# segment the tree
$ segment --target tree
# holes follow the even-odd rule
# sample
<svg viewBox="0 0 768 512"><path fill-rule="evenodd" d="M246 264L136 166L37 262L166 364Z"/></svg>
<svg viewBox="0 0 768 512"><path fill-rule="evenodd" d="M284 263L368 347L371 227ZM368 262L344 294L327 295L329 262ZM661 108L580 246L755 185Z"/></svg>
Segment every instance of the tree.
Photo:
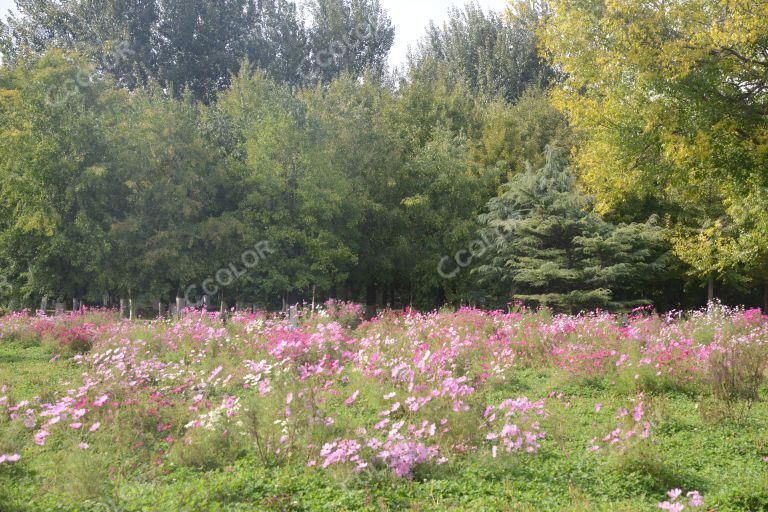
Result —
<svg viewBox="0 0 768 512"><path fill-rule="evenodd" d="M294 301L311 295L312 289L326 290L345 279L350 267L356 263L356 255L350 247L349 229L357 223L355 193L342 167L330 159L325 160L327 138L316 135L323 133L317 121L310 116L304 103L292 95L288 88L275 83L259 71L251 76L245 66L234 81L230 91L221 97L219 107L231 118L242 134L242 158L229 162L243 179L236 185L244 191L238 206L238 217L246 228L244 235L245 248L266 241L275 252L263 265L243 278L242 283L258 290L260 294Z"/></svg>
<svg viewBox="0 0 768 512"><path fill-rule="evenodd" d="M113 292L148 301L162 299L173 302L177 296L183 296L189 286L196 285L199 292L204 280L232 262L238 263L245 248L241 242L243 228L236 214L242 190L234 185L238 177L226 163L226 156L203 135L201 128L203 114L188 95L180 101L167 98L156 87L149 91L134 93L130 99L130 110L124 113L118 129L111 133L110 141L113 175L125 192L124 206L111 223L109 234L114 250L111 264L101 272L109 277Z"/></svg>
<svg viewBox="0 0 768 512"><path fill-rule="evenodd" d="M209 103L227 86L231 75L238 72L241 61L245 58L277 79L295 84L301 81L301 63L308 53L304 23L293 2L281 0L17 0L18 14L13 15L0 33L0 50L6 62L15 62L26 55L40 56L51 47L75 51L87 57L99 72L111 73L118 85L132 89L145 86L153 79L179 95L186 89L190 89L196 99Z"/></svg>
<svg viewBox="0 0 768 512"><path fill-rule="evenodd" d="M4 142L0 149L0 261L4 274L13 284L14 296L28 304L44 295L53 296L100 299L107 288L103 272L111 255L108 236L110 222L124 207L125 188L113 178L107 134L116 129L125 94L110 91L108 85L99 81L77 84L91 71L86 62L75 55L53 51L32 65L0 70L0 136Z"/></svg>
<svg viewBox="0 0 768 512"><path fill-rule="evenodd" d="M319 80L326 83L345 72L356 78L362 77L366 70L370 70L378 78L383 77L387 64L387 57L394 41L394 30L387 12L382 8L379 0L311 0L308 5L312 21L308 35L310 53L307 60L306 76L310 80Z"/></svg>
<svg viewBox="0 0 768 512"><path fill-rule="evenodd" d="M452 8L447 22L441 27L431 24L425 37L419 45L415 55L411 56L410 67L429 66L431 61L436 61L445 66L454 80L465 81L471 92L503 97L506 101L513 102L520 98L525 90L532 86L545 87L554 76L552 68L541 59L537 46L536 30L547 11L546 7L532 3L518 2L506 20L498 13L484 11L475 4L467 4L464 9Z"/></svg>
<svg viewBox="0 0 768 512"><path fill-rule="evenodd" d="M575 164L588 189L595 194L600 212L631 217L638 205L654 203L658 212L667 215L676 235L673 239L676 254L690 265L692 274L712 292L714 278L733 281L738 275L755 277L767 275L763 269L743 274L743 268L765 263L765 246L760 250L754 245L761 223L747 221L738 213L746 197L763 201L760 191L768 185L765 169L768 164L768 36L768 3L743 0L724 3L718 0L622 2L559 0L552 2L553 16L543 30L543 42L566 78L555 96L556 104L566 112L581 141L575 155ZM736 252L723 249L748 246L754 249Z"/></svg>
<svg viewBox="0 0 768 512"><path fill-rule="evenodd" d="M590 200L577 190L575 178L571 173L562 150L551 146L547 151L545 166L537 170L530 169L512 179L499 197L492 199L488 205L488 212L479 218L489 231L486 263L475 270L489 286L498 282L503 288L497 288L500 299L523 301L569 311L598 308L621 307L645 302L646 298L640 295L643 284L651 283L665 266L665 252L662 229L652 223L614 226L589 209Z"/></svg>

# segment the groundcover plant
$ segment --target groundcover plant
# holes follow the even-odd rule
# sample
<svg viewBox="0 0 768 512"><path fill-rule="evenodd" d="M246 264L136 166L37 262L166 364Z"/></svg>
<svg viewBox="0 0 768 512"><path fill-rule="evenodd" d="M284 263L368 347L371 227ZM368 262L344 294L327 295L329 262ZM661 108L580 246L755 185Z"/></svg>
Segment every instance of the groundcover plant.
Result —
<svg viewBox="0 0 768 512"><path fill-rule="evenodd" d="M768 350L768 318L756 310L729 309L715 304L703 311L657 315L643 308L622 316L600 312L571 316L514 306L505 312L465 309L427 313L388 311L364 322L360 305L330 301L322 310L301 310L298 321L279 314L231 312L225 320L217 313L189 309L179 318L129 322L110 310L91 310L54 317L20 312L0 318L0 510L768 510L768 418L764 382Z"/></svg>

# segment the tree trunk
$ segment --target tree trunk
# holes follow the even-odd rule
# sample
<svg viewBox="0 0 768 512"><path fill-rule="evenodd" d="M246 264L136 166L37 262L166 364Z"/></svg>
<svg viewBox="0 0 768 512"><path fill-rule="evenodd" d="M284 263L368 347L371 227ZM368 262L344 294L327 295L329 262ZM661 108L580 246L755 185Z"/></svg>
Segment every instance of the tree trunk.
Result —
<svg viewBox="0 0 768 512"><path fill-rule="evenodd" d="M369 283L366 290L366 318L369 319L376 317L377 301L377 286L373 283Z"/></svg>
<svg viewBox="0 0 768 512"><path fill-rule="evenodd" d="M715 283L714 279L714 275L710 275L708 279L707 293L708 299L708 304L714 301L714 287Z"/></svg>
<svg viewBox="0 0 768 512"><path fill-rule="evenodd" d="M764 284L763 305L763 312L768 315L768 282Z"/></svg>

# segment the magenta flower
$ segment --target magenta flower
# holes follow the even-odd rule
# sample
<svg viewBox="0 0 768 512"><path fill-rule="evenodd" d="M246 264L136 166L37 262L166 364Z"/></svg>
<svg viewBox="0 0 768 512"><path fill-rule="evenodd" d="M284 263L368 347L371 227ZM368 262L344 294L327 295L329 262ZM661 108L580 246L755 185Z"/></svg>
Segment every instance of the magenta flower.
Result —
<svg viewBox="0 0 768 512"><path fill-rule="evenodd" d="M348 397L344 402L344 404L348 407L354 404L360 392L359 390L356 390L353 394Z"/></svg>
<svg viewBox="0 0 768 512"><path fill-rule="evenodd" d="M45 430L41 430L35 434L34 439L35 443L39 446L43 446L45 443L45 439L50 435L48 431Z"/></svg>

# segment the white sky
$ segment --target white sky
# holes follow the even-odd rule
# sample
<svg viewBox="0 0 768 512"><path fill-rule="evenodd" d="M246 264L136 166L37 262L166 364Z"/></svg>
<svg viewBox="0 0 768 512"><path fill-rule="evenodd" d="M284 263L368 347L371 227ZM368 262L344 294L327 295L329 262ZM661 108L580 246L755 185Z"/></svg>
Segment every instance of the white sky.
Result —
<svg viewBox="0 0 768 512"><path fill-rule="evenodd" d="M448 10L452 6L463 6L468 0L381 0L382 4L389 12L396 30L396 38L391 54L391 64L396 65L403 63L407 54L408 46L415 47L416 42L423 36L431 19L440 24L446 19ZM508 4L508 0L473 0L485 10L502 11ZM0 0L0 12L4 17L8 10L14 6L14 0Z"/></svg>

